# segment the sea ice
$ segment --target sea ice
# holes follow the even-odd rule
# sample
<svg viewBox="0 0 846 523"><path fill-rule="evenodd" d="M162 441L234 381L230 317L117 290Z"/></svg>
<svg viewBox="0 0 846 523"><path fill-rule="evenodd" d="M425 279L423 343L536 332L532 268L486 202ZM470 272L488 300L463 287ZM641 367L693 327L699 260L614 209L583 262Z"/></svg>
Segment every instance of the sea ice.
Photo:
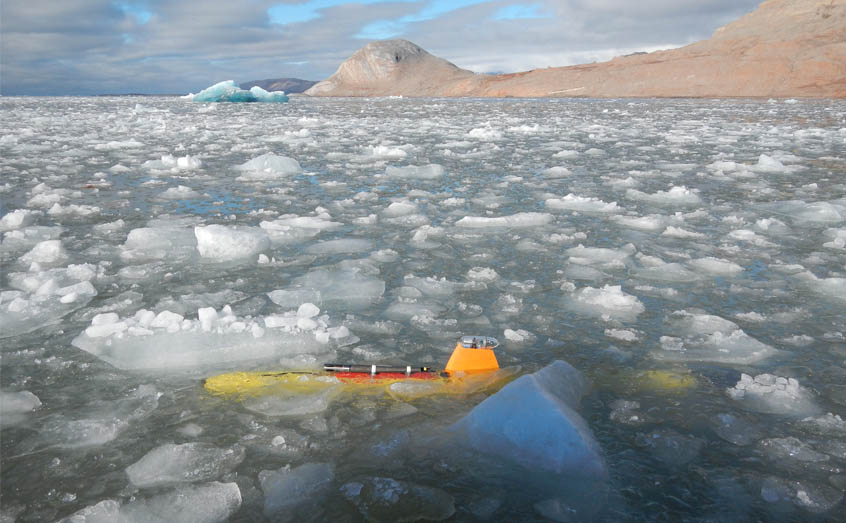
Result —
<svg viewBox="0 0 846 523"><path fill-rule="evenodd" d="M196 94L190 94L186 97L195 102L289 102L288 97L281 91L269 92L257 86L255 86L248 90L241 89L236 82L229 80L217 83L203 90Z"/></svg>
<svg viewBox="0 0 846 523"><path fill-rule="evenodd" d="M28 391L15 392L0 390L0 413L2 413L2 417L0 417L0 427L18 424L26 419L27 414L41 407L41 402L36 395Z"/></svg>
<svg viewBox="0 0 846 523"><path fill-rule="evenodd" d="M587 424L577 411L585 386L584 380L579 372L567 363L559 360L533 374L521 376L478 405L468 414L449 429L460 444L531 469L540 469L559 475L572 475L599 478L605 477L606 470L600 447Z"/></svg>
<svg viewBox="0 0 846 523"><path fill-rule="evenodd" d="M143 308L132 317L121 318L116 315L97 315L89 327L72 341L73 345L92 354L121 369L151 369L170 370L188 368L219 368L233 362L266 359L279 356L290 360L306 356L331 355L332 347L357 339L345 329L330 327L322 321L314 322L305 329L300 328L295 312L290 314L290 321L281 321L285 316L260 318L236 317L228 306L219 311L203 310L195 321L169 311L163 311L158 314Z"/></svg>
<svg viewBox="0 0 846 523"><path fill-rule="evenodd" d="M584 287L564 297L564 304L569 310L591 316L616 320L626 322L636 321L638 315L645 311L645 307L637 297L623 292L621 286L606 285L602 288Z"/></svg>
<svg viewBox="0 0 846 523"><path fill-rule="evenodd" d="M71 418L62 414L52 414L45 419L36 437L28 443L35 448L81 449L99 446L114 440L131 425L148 417L157 409L160 393L151 385L142 385L126 397L113 401L92 401L89 406L90 412L86 413L86 417Z"/></svg>
<svg viewBox="0 0 846 523"><path fill-rule="evenodd" d="M695 459L705 445L706 441L691 435L684 435L670 428L660 428L651 432L638 434L635 441L637 445L645 448L657 459L671 466L682 466Z"/></svg>
<svg viewBox="0 0 846 523"><path fill-rule="evenodd" d="M333 308L352 310L365 309L380 301L385 291L385 281L354 269L317 269L294 279L292 287L285 290L317 293L322 309Z"/></svg>
<svg viewBox="0 0 846 523"><path fill-rule="evenodd" d="M789 480L771 476L762 481L760 493L762 499L770 503L788 502L813 514L821 514L831 511L840 504L844 496L843 491L833 487L804 480Z"/></svg>
<svg viewBox="0 0 846 523"><path fill-rule="evenodd" d="M33 225L38 217L41 213L37 211L33 211L28 209L18 209L5 214L0 221L0 232L4 232L19 229Z"/></svg>
<svg viewBox="0 0 846 523"><path fill-rule="evenodd" d="M759 412L796 416L806 416L818 414L821 412L814 400L813 394L795 379L776 376L771 374L761 374L753 377L744 373L734 387L728 388L727 393L733 399L740 402L747 409Z"/></svg>
<svg viewBox="0 0 846 523"><path fill-rule="evenodd" d="M603 214L614 213L621 211L616 202L607 203L597 198L589 197L581 197L571 193L562 198L550 198L545 201L545 206L550 209L557 210L565 210L582 212Z"/></svg>
<svg viewBox="0 0 846 523"><path fill-rule="evenodd" d="M529 212L524 212L508 216L492 217L483 217L465 216L456 222L456 226L468 228L500 228L509 227L513 228L522 227L534 227L546 225L553 221L553 216L547 213Z"/></svg>
<svg viewBox="0 0 846 523"><path fill-rule="evenodd" d="M291 176L302 172L302 168L297 160L289 157L276 155L272 153L266 153L244 163L235 168L242 172L238 179L248 181L269 181Z"/></svg>
<svg viewBox="0 0 846 523"><path fill-rule="evenodd" d="M245 459L245 449L237 444L230 448L222 449L208 443L193 442L177 445L168 443L154 448L137 461L126 468L126 473L131 483L139 488L147 488L165 486L182 483L206 481L216 479L237 467Z"/></svg>
<svg viewBox="0 0 846 523"><path fill-rule="evenodd" d="M674 186L666 191L660 191L651 194L642 192L635 189L628 189L626 192L626 197L632 200L641 201L658 206L694 206L698 205L702 202L695 189L689 189L683 186Z"/></svg>
<svg viewBox="0 0 846 523"><path fill-rule="evenodd" d="M200 193L187 186L180 185L178 186L169 188L159 195L159 198L169 200L177 200L198 198L202 196Z"/></svg>
<svg viewBox="0 0 846 523"><path fill-rule="evenodd" d="M78 511L70 517L60 520L63 523L220 523L229 520L240 508L242 501L240 489L236 483L226 483L213 482L200 485L182 486L168 492L147 498L137 498L123 505L115 500L106 500Z"/></svg>
<svg viewBox="0 0 846 523"><path fill-rule="evenodd" d="M199 253L203 258L219 262L225 262L239 260L255 260L259 254L270 248L270 238L263 229L255 227L239 226L208 225L195 227L194 232Z"/></svg>
<svg viewBox="0 0 846 523"><path fill-rule="evenodd" d="M122 259L128 262L138 262L167 259L174 262L187 261L197 254L197 241L193 229L185 227L155 226L132 229L128 234L125 242L121 249L120 255Z"/></svg>
<svg viewBox="0 0 846 523"><path fill-rule="evenodd" d="M665 325L668 335L661 338L661 349L652 351L652 355L655 359L670 361L707 361L728 364L740 364L747 365L756 363L778 353L776 349L749 336L734 323L723 318L696 310L683 310L674 312L666 318Z"/></svg>
<svg viewBox="0 0 846 523"><path fill-rule="evenodd" d="M321 496L326 493L334 478L334 473L332 465L327 463L307 463L291 469L289 465L275 471L265 470L261 471L258 476L262 491L264 495L264 515L276 521L287 521L309 519L306 515L297 512L303 505L320 503Z"/></svg>
<svg viewBox="0 0 846 523"><path fill-rule="evenodd" d="M98 271L92 266L86 264L26 273L9 273L7 277L10 285L20 290L0 290L0 339L26 333L57 322L71 312L84 306L97 295L97 291L90 281L98 275Z"/></svg>
<svg viewBox="0 0 846 523"><path fill-rule="evenodd" d="M455 513L454 500L451 495L440 489L385 477L367 477L342 485L340 489L343 496L356 507L366 520L375 522L388 521L441 521L449 518Z"/></svg>
<svg viewBox="0 0 846 523"><path fill-rule="evenodd" d="M695 259L688 262L690 266L697 270L720 276L731 277L736 276L744 271L743 267L731 261L713 257L704 257L706 258Z"/></svg>
<svg viewBox="0 0 846 523"><path fill-rule="evenodd" d="M430 180L441 178L445 172L443 166L436 164L430 164L421 166L412 166L414 165L399 167L391 166L387 166L385 172L386 176L394 178Z"/></svg>

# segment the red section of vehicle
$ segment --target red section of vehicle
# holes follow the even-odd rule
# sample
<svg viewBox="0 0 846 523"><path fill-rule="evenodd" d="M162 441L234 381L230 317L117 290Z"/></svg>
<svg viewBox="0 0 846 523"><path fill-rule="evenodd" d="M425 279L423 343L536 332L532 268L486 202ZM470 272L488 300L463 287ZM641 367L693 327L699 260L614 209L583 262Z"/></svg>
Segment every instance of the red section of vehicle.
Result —
<svg viewBox="0 0 846 523"><path fill-rule="evenodd" d="M372 382L409 379L430 380L438 378L438 374L433 372L413 372L409 375L402 373L378 373L374 375L368 373L336 372L331 374L343 382Z"/></svg>

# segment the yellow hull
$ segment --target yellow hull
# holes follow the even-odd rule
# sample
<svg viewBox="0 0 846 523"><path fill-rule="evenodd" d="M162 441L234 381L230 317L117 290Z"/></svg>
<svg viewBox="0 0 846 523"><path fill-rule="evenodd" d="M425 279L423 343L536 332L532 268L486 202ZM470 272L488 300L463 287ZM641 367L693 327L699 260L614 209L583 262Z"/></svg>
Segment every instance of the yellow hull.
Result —
<svg viewBox="0 0 846 523"><path fill-rule="evenodd" d="M340 392L346 391L363 393L384 392L396 399L409 400L436 394L470 394L502 386L518 374L520 367L511 367L488 372L462 374L448 377L435 376L426 379L369 377L347 380L340 379L335 375L328 373L296 372L286 371L272 372L264 371L242 372L233 372L210 377L205 380L204 386L207 391L215 395L239 399L276 394L287 396L296 395L314 395L335 387Z"/></svg>

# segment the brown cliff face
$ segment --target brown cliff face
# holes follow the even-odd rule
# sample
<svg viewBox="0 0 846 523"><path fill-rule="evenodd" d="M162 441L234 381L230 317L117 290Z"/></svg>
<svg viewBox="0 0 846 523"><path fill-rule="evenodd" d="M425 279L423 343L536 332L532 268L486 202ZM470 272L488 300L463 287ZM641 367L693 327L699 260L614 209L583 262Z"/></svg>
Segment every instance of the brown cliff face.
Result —
<svg viewBox="0 0 846 523"><path fill-rule="evenodd" d="M398 40L372 43L355 53L333 76L305 93L316 96L388 96L589 97L791 97L846 98L846 0L767 0L757 10L717 30L712 38L677 49L617 58L601 63L545 69L505 75L476 75L433 56L410 42Z"/></svg>

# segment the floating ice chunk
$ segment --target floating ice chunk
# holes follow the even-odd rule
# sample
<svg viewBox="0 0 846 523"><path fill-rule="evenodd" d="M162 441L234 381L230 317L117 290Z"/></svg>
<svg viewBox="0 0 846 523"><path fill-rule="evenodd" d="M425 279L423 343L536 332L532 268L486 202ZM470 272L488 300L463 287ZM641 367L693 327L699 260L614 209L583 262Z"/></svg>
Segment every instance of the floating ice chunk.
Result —
<svg viewBox="0 0 846 523"><path fill-rule="evenodd" d="M701 200L695 189L689 189L683 186L673 186L667 191L661 191L651 194L646 193L633 189L626 190L626 197L632 200L643 201L658 206L693 206L701 204Z"/></svg>
<svg viewBox="0 0 846 523"><path fill-rule="evenodd" d="M638 298L623 292L621 286L606 285L601 288L586 287L578 290L564 298L565 306L570 310L590 316L628 322L635 321L638 315L644 312L645 308Z"/></svg>
<svg viewBox="0 0 846 523"><path fill-rule="evenodd" d="M635 331L626 329L605 329L604 334L609 337L620 341L632 343L638 341L639 337Z"/></svg>
<svg viewBox="0 0 846 523"><path fill-rule="evenodd" d="M344 497L357 508L363 517L369 521L417 521L421 520L440 521L448 519L455 513L454 500L451 495L440 489L384 477L367 477L356 481L347 483L341 486L340 490Z"/></svg>
<svg viewBox="0 0 846 523"><path fill-rule="evenodd" d="M8 275L9 284L22 290L18 291L0 291L0 339L33 331L44 326L56 323L69 313L87 304L98 293L89 280L97 273L78 270L72 265L66 268L59 268L37 273L12 273Z"/></svg>
<svg viewBox="0 0 846 523"><path fill-rule="evenodd" d="M839 505L844 496L843 491L829 486L805 480L788 480L771 476L763 480L761 487L761 498L770 503L788 502L813 514L821 514L831 511Z"/></svg>
<svg viewBox="0 0 846 523"><path fill-rule="evenodd" d="M505 339L514 344L520 345L521 344L526 344L534 342L536 338L533 334L525 330L521 329L516 330L508 329L504 329L504 335Z"/></svg>
<svg viewBox="0 0 846 523"><path fill-rule="evenodd" d="M571 193L562 198L558 199L552 198L545 200L545 206L550 209L559 210L566 210L590 213L599 213L603 214L620 212L618 211L622 210L618 207L616 202L607 203L597 198L589 197L581 197Z"/></svg>
<svg viewBox="0 0 846 523"><path fill-rule="evenodd" d="M391 218L405 216L419 212L418 206L411 202L404 200L405 201L392 202L386 209L382 211L382 215L388 218Z"/></svg>
<svg viewBox="0 0 846 523"><path fill-rule="evenodd" d="M236 168L244 173L237 179L252 181L257 181L272 180L282 178L301 173L302 169L298 161L292 158L283 156L279 156L272 153L266 153L244 163Z"/></svg>
<svg viewBox="0 0 846 523"><path fill-rule="evenodd" d="M846 278L835 277L829 278L819 278L809 271L797 273L794 277L816 293L834 301L842 302L846 302Z"/></svg>
<svg viewBox="0 0 846 523"><path fill-rule="evenodd" d="M430 164L421 166L407 166L401 167L387 166L385 172L386 176L394 178L431 180L441 178L445 172L443 166L436 164Z"/></svg>
<svg viewBox="0 0 846 523"><path fill-rule="evenodd" d="M554 154L552 158L565 159L570 159L578 157L579 153L578 151L570 149L562 150Z"/></svg>
<svg viewBox="0 0 846 523"><path fill-rule="evenodd" d="M544 170L541 174L546 178L553 179L564 178L569 176L572 174L570 170L565 167L560 166L556 166Z"/></svg>
<svg viewBox="0 0 846 523"><path fill-rule="evenodd" d="M268 297L276 304L289 309L297 308L306 303L318 304L322 303L320 291L305 289L297 289L285 290L281 289L269 292Z"/></svg>
<svg viewBox="0 0 846 523"><path fill-rule="evenodd" d="M499 279L499 276L494 269L487 267L472 267L467 273L467 278L472 281L476 281L488 283L491 283Z"/></svg>
<svg viewBox="0 0 846 523"><path fill-rule="evenodd" d="M637 277L649 280L678 283L685 282L693 282L704 278L700 273L691 270L679 263L666 263L659 259L652 257L641 257L638 258L640 262L646 266L635 270L634 273Z"/></svg>
<svg viewBox="0 0 846 523"><path fill-rule="evenodd" d="M730 364L753 364L779 353L776 349L749 336L734 323L723 318L695 310L687 311L683 310L674 312L665 321L666 332L675 336L667 336L668 342L662 342L662 349L651 352L653 357L660 360L675 361L706 361Z"/></svg>
<svg viewBox="0 0 846 523"><path fill-rule="evenodd" d="M83 205L71 204L64 206L58 203L55 203L48 209L47 214L51 216L58 217L80 216L83 217L101 214L101 210L99 207L90 205Z"/></svg>
<svg viewBox="0 0 846 523"><path fill-rule="evenodd" d="M512 228L525 227L534 227L546 225L553 221L553 215L546 213L528 212L524 212L508 216L494 217L478 217L466 216L457 221L456 225L460 227L471 228L497 228L508 227Z"/></svg>
<svg viewBox="0 0 846 523"><path fill-rule="evenodd" d="M649 232L656 232L664 229L664 217L657 215L652 215L640 217L617 215L610 218L616 223L622 226L637 230Z"/></svg>
<svg viewBox="0 0 846 523"><path fill-rule="evenodd" d="M801 420L801 425L805 428L821 434L829 434L846 435L846 421L839 416L832 413L825 414L827 415L815 417L808 417Z"/></svg>
<svg viewBox="0 0 846 523"><path fill-rule="evenodd" d="M198 198L202 196L201 194L189 187L181 185L177 187L171 187L159 195L159 198L175 200Z"/></svg>
<svg viewBox="0 0 846 523"><path fill-rule="evenodd" d="M657 459L671 466L680 466L688 463L697 457L705 444L705 440L689 435L683 435L672 429L666 428L660 428L648 433L639 433L635 440L637 445L645 448Z"/></svg>
<svg viewBox="0 0 846 523"><path fill-rule="evenodd" d="M0 413L2 413L2 417L0 417L0 427L17 424L25 420L27 414L39 408L42 404L38 397L34 394L28 391L13 392L0 390Z"/></svg>
<svg viewBox="0 0 846 523"><path fill-rule="evenodd" d="M178 157L168 154L161 156L159 160L147 160L141 167L153 170L160 170L176 172L184 170L191 170L201 168L202 162L199 158L190 156Z"/></svg>
<svg viewBox="0 0 846 523"><path fill-rule="evenodd" d="M342 239L331 240L320 242L309 246L305 251L310 254L324 255L347 254L367 252L373 249L373 243L369 240L365 239L347 238L340 238Z"/></svg>
<svg viewBox="0 0 846 523"><path fill-rule="evenodd" d="M807 389L801 386L795 378L786 378L768 374L761 374L753 377L743 373L735 386L727 389L728 396L739 402L746 408L758 412L797 416L806 416L820 413L820 409L816 404L812 393Z"/></svg>
<svg viewBox="0 0 846 523"><path fill-rule="evenodd" d="M300 305L297 311L297 318L303 318L310 319L316 317L320 313L320 309L312 303L305 303Z"/></svg>
<svg viewBox="0 0 846 523"><path fill-rule="evenodd" d="M67 261L68 255L60 240L47 240L38 243L28 252L21 257L22 262L28 264L35 262L42 266L54 266L59 265Z"/></svg>
<svg viewBox="0 0 846 523"><path fill-rule="evenodd" d="M245 459L245 449L239 445L226 449L221 449L208 443L192 442L180 445L165 444L151 450L139 460L126 468L126 474L133 485L142 488L166 486L181 483L206 481L216 479L237 467Z"/></svg>
<svg viewBox="0 0 846 523"><path fill-rule="evenodd" d="M621 269L625 268L627 259L635 252L635 248L631 243L619 249L588 247L580 244L576 247L570 248L565 251L568 256L569 262L581 265L595 265L605 269Z"/></svg>
<svg viewBox="0 0 846 523"><path fill-rule="evenodd" d="M289 102L288 98L282 91L272 92L268 92L261 88L256 86L248 90L241 89L236 82L230 80L217 83L195 94L185 97L195 102Z"/></svg>
<svg viewBox="0 0 846 523"><path fill-rule="evenodd" d="M580 373L567 363L559 360L533 374L521 376L478 405L467 415L451 427L456 443L533 470L538 469L556 474L601 478L607 475L600 448L588 426L576 410L583 394L585 383Z"/></svg>
<svg viewBox="0 0 846 523"><path fill-rule="evenodd" d="M364 153L366 157L385 159L398 159L407 157L408 153L404 149L385 145L378 145L376 146L369 146L364 148Z"/></svg>
<svg viewBox="0 0 846 523"><path fill-rule="evenodd" d="M774 203L765 208L781 215L786 215L796 222L802 224L806 223L815 224L831 224L843 222L846 218L846 201L842 200L830 201L819 201L810 203L800 200L793 200Z"/></svg>
<svg viewBox="0 0 846 523"><path fill-rule="evenodd" d="M322 389L315 392L305 393L301 391L288 392L276 391L272 394L263 395L244 399L243 403L244 407L251 411L267 416L302 416L315 414L326 411L331 402L340 392L340 385L336 382L327 382Z"/></svg>
<svg viewBox="0 0 846 523"><path fill-rule="evenodd" d="M776 159L765 154L761 154L756 165L752 166L752 170L757 172L772 173L783 173L788 172L788 170L783 163Z"/></svg>
<svg viewBox="0 0 846 523"><path fill-rule="evenodd" d="M209 225L195 227L194 232L197 242L197 249L203 258L221 262L248 259L253 260L261 253L270 248L270 239L263 229L254 227L238 226Z"/></svg>
<svg viewBox="0 0 846 523"><path fill-rule="evenodd" d="M749 445L761 438L763 432L759 426L745 419L729 413L721 413L715 415L710 418L711 424L716 434L721 438L735 445L742 446Z"/></svg>
<svg viewBox="0 0 846 523"><path fill-rule="evenodd" d="M846 250L846 229L830 229L825 232L827 237L832 238L832 240L823 244L824 247L832 249L841 250Z"/></svg>
<svg viewBox="0 0 846 523"><path fill-rule="evenodd" d="M744 270L742 266L730 261L713 257L708 257L692 260L689 263L693 268L699 270L712 274L720 276L736 276Z"/></svg>
<svg viewBox="0 0 846 523"><path fill-rule="evenodd" d="M159 393L151 386L144 384L127 396L116 401L92 401L89 407L91 411L87 417L70 418L60 414L50 415L40 428L34 444L37 447L53 447L63 449L72 449L96 447L114 440L132 424L150 416L158 406Z"/></svg>
<svg viewBox="0 0 846 523"><path fill-rule="evenodd" d="M318 235L322 231L335 229L343 225L342 223L332 221L330 215L322 209L318 208L315 216L308 216L286 215L272 221L262 221L259 225L268 235L274 244L280 244L311 238Z"/></svg>
<svg viewBox="0 0 846 523"><path fill-rule="evenodd" d="M275 520L287 521L309 519L306 515L297 513L304 505L320 503L320 499L332 483L334 476L332 464L322 463L308 463L292 469L288 466L275 471L264 470L259 473L259 480L264 496L264 515Z"/></svg>
<svg viewBox="0 0 846 523"><path fill-rule="evenodd" d="M92 354L121 369L147 369L220 368L233 362L268 359L274 357L294 358L310 355L331 356L332 347L356 340L349 334L344 340L332 338L333 330L322 321L311 324L307 330L298 326L296 316L292 315L293 321L273 321L275 317L257 318L234 316L228 306L214 316L206 309L197 320L186 319L167 310L157 314L142 309L132 317L125 317L116 322L90 326L98 336L92 336L87 329L72 341L73 345ZM107 336L101 329L111 329Z"/></svg>
<svg viewBox="0 0 846 523"><path fill-rule="evenodd" d="M706 237L706 235L701 233L691 231L681 228L673 226L668 226L661 235L663 236L682 239L701 239Z"/></svg>
<svg viewBox="0 0 846 523"><path fill-rule="evenodd" d="M385 291L385 281L378 278L369 276L355 270L349 269L332 270L320 269L308 273L295 279L293 283L294 287L288 290L302 290L317 293L323 308L336 308L353 310L364 309L380 301Z"/></svg>
<svg viewBox="0 0 846 523"><path fill-rule="evenodd" d="M780 463L781 466L788 468L793 468L800 463L821 463L830 461L830 456L812 449L813 447L795 437L787 437L783 438L772 438L761 440L758 446L769 460Z"/></svg>
<svg viewBox="0 0 846 523"><path fill-rule="evenodd" d="M503 133L499 130L492 128L488 126L483 128L474 128L470 130L467 134L467 138L473 138L483 140L498 140L503 137Z"/></svg>
<svg viewBox="0 0 846 523"><path fill-rule="evenodd" d="M184 261L196 255L197 240L192 229L181 227L144 227L131 230L128 235L121 251L121 258L127 261L142 261L166 259L176 261Z"/></svg>
<svg viewBox="0 0 846 523"><path fill-rule="evenodd" d="M68 518L61 520L62 523L218 523L229 520L240 508L242 501L240 490L236 483L226 483L213 482L196 486L182 486L172 491L147 498L135 499L123 505L114 500L106 500L83 509Z"/></svg>
<svg viewBox="0 0 846 523"><path fill-rule="evenodd" d="M33 225L40 212L26 209L18 209L5 214L0 221L0 232L2 232L19 229Z"/></svg>

